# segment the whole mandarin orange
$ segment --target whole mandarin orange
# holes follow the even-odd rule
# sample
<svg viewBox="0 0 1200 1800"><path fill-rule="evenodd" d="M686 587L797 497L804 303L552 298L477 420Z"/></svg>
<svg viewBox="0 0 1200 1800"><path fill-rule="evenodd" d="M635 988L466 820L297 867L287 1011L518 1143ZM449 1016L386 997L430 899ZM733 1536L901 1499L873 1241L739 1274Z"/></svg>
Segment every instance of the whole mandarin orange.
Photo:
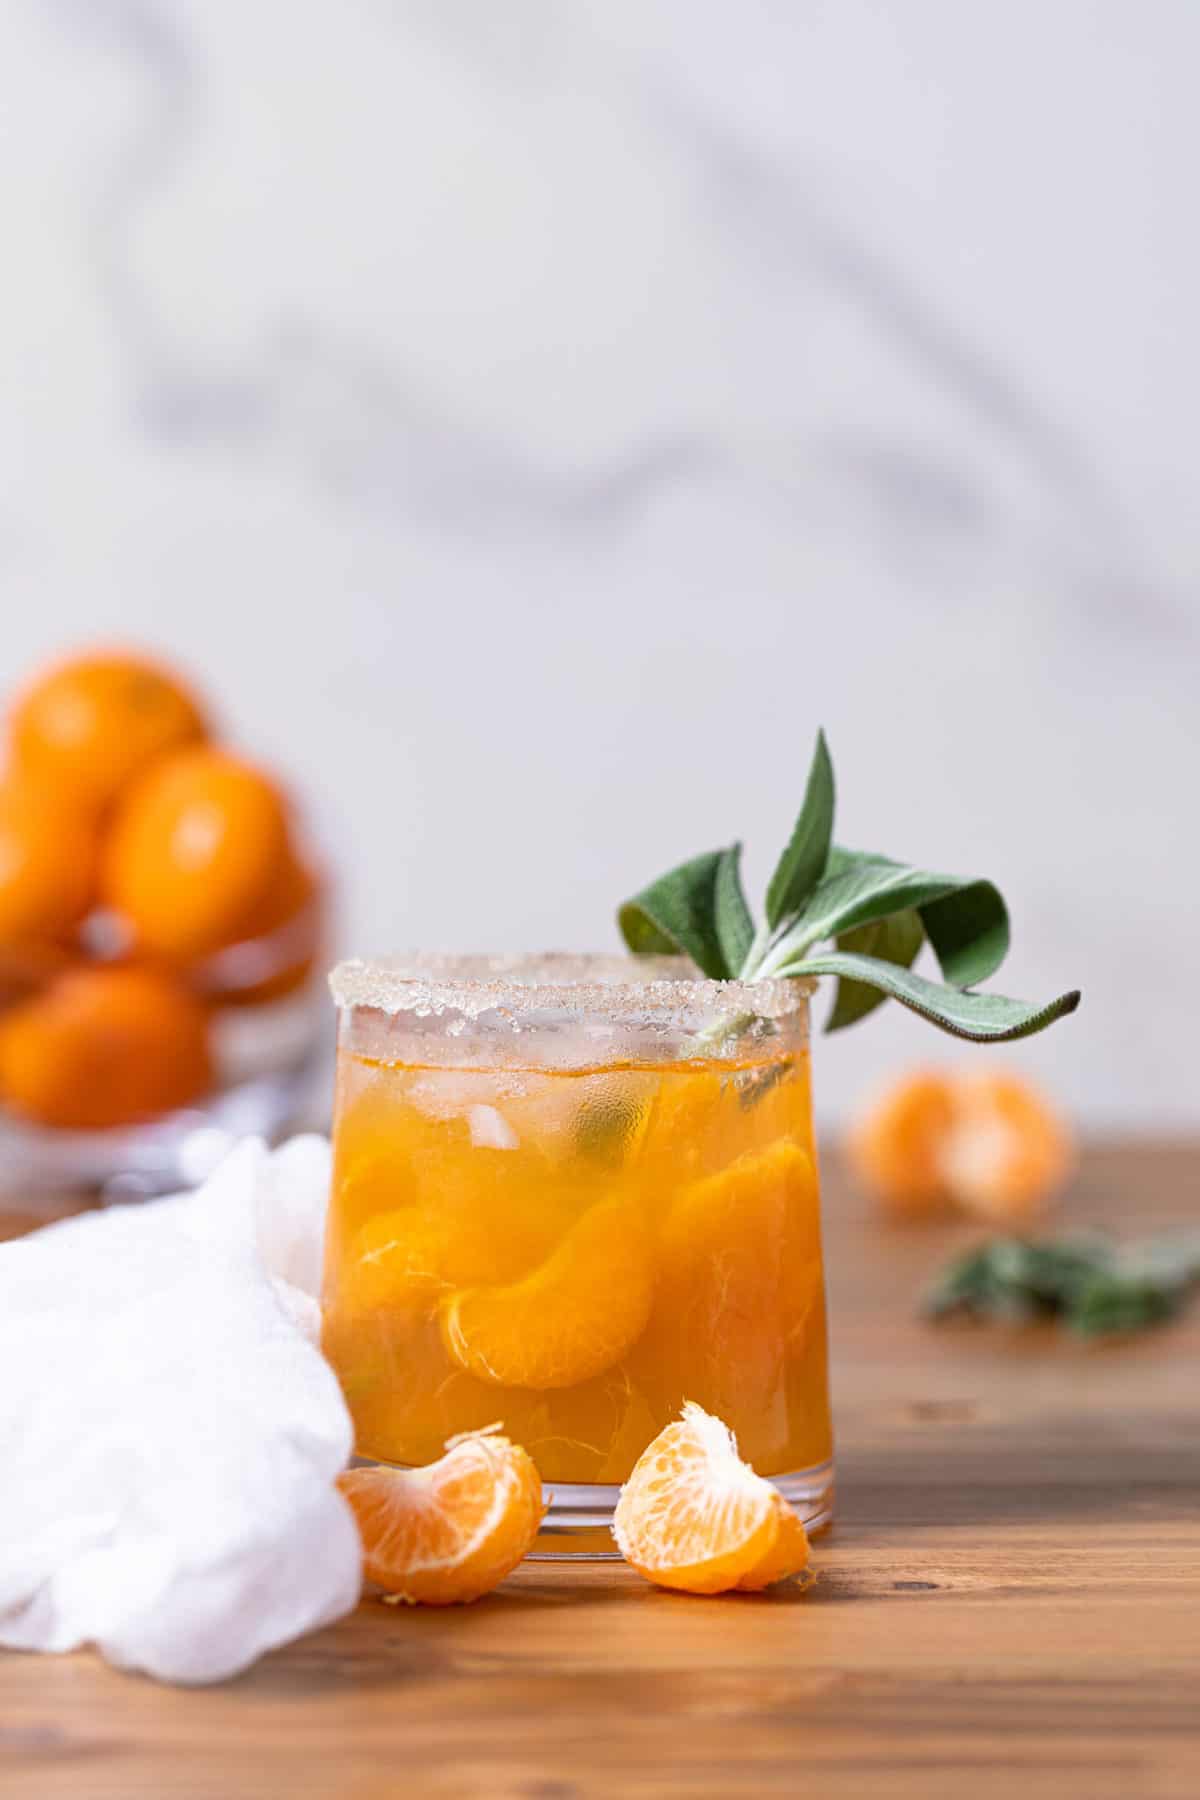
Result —
<svg viewBox="0 0 1200 1800"><path fill-rule="evenodd" d="M0 1097L11 1110L38 1123L67 1128L102 1129L150 1118L197 1100L213 1082L206 1008L167 971L132 966L78 968L58 978L40 994L16 1006L0 1018Z"/></svg>
<svg viewBox="0 0 1200 1800"><path fill-rule="evenodd" d="M290 856L288 806L278 786L257 768L225 752L201 746L163 759L130 790L114 818L103 860L102 887L104 898L128 923L141 950L188 962L247 938Z"/></svg>
<svg viewBox="0 0 1200 1800"><path fill-rule="evenodd" d="M43 782L11 774L0 783L0 944L11 945L56 938L74 928L87 912L95 896L99 850L97 827L91 814L70 802L64 802L57 790Z"/></svg>
<svg viewBox="0 0 1200 1800"><path fill-rule="evenodd" d="M956 1089L956 1122L941 1156L946 1179L956 1202L965 1210L996 1221L1019 1224L1037 1214L1070 1177L1075 1160L1072 1134L1051 1104L1032 1082L1013 1071L987 1067L961 1073Z"/></svg>
<svg viewBox="0 0 1200 1800"><path fill-rule="evenodd" d="M97 808L107 807L136 775L165 753L206 737L206 723L196 699L170 670L141 655L117 652L82 655L62 662L36 677L16 700L10 720L14 755L21 768L54 784L63 795L70 794Z"/></svg>
<svg viewBox="0 0 1200 1800"><path fill-rule="evenodd" d="M81 960L84 952L76 945L59 940L30 938L16 943L0 943L0 1008L7 1007L31 995Z"/></svg>

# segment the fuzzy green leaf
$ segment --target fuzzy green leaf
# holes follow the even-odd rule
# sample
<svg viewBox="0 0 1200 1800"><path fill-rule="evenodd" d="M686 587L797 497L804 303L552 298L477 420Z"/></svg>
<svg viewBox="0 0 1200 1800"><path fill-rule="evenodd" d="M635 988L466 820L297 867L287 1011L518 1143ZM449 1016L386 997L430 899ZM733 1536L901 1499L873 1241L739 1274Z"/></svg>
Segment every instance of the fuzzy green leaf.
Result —
<svg viewBox="0 0 1200 1800"><path fill-rule="evenodd" d="M911 966L924 942L924 932L920 915L914 910L906 910L843 934L836 941L841 952L867 955L906 968ZM868 1015L889 997L881 989L843 977L838 981L835 998L825 1029L830 1033L852 1025Z"/></svg>
<svg viewBox="0 0 1200 1800"><path fill-rule="evenodd" d="M730 976L739 976L745 964L755 938L755 927L741 882L740 865L742 846L740 841L721 853L715 880L715 927L724 962Z"/></svg>
<svg viewBox="0 0 1200 1800"><path fill-rule="evenodd" d="M687 954L704 974L714 979L728 979L731 973L718 935L716 890L718 871L726 851L716 851L700 855L670 871L621 906L617 919L626 944L636 954Z"/></svg>
<svg viewBox="0 0 1200 1800"><path fill-rule="evenodd" d="M1005 1041L1031 1035L1076 1009L1081 995L1075 990L1041 1006L994 994L962 991L938 984L893 964L867 955L831 951L797 959L773 971L784 976L813 975L836 975L868 984L900 1002L948 1033L971 1041L986 1042Z"/></svg>
<svg viewBox="0 0 1200 1800"><path fill-rule="evenodd" d="M824 732L819 730L808 777L804 801L788 844L782 854L768 886L765 907L768 926L772 932L785 920L800 911L824 873L831 843L835 804L835 792L833 770Z"/></svg>
<svg viewBox="0 0 1200 1800"><path fill-rule="evenodd" d="M1184 1291L1116 1271L1096 1276L1073 1295L1064 1315L1066 1326L1076 1336L1088 1338L1129 1334L1167 1322L1181 1310L1185 1299Z"/></svg>
<svg viewBox="0 0 1200 1800"><path fill-rule="evenodd" d="M1181 1310L1200 1275L1200 1243L1193 1233L1121 1244L1099 1233L1073 1234L1055 1239L996 1238L950 1263L927 1293L922 1307L927 1317L939 1319L954 1315L1009 1324L1055 1316L1070 1333L1085 1338L1131 1333L1167 1322Z"/></svg>
<svg viewBox="0 0 1200 1800"><path fill-rule="evenodd" d="M982 880L967 884L921 906L920 915L924 931L933 948L946 981L957 987L974 987L991 976L1002 963L1009 949L1010 935L1007 910L1000 892L992 883Z"/></svg>
<svg viewBox="0 0 1200 1800"><path fill-rule="evenodd" d="M839 846L831 853L827 872L796 919L765 956L760 973L775 974L814 944L906 910L919 910L923 923L930 912L942 951L956 974L978 967L994 968L1002 934L1006 944L1007 920L999 895L992 885L972 877L961 877L926 871L873 854L846 850Z"/></svg>

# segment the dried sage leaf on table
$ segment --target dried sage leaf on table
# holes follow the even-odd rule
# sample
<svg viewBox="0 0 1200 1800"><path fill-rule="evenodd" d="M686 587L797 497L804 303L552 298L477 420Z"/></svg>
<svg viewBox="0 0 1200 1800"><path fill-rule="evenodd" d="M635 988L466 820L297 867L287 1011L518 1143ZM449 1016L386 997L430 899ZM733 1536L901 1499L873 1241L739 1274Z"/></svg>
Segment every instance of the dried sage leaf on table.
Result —
<svg viewBox="0 0 1200 1800"><path fill-rule="evenodd" d="M1200 1234L1176 1234L1122 1245L1096 1232L1049 1239L998 1238L952 1261L927 1292L922 1310L933 1320L956 1316L1009 1323L1056 1317L1071 1333L1083 1337L1128 1334L1167 1322L1180 1311L1200 1277Z"/></svg>

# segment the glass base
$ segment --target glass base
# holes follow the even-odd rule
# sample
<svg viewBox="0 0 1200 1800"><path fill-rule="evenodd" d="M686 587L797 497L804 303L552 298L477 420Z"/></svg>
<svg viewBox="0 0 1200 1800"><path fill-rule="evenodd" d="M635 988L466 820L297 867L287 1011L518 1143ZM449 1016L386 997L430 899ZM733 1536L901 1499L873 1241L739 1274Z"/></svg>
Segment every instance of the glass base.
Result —
<svg viewBox="0 0 1200 1800"><path fill-rule="evenodd" d="M583 1558L594 1560L620 1560L611 1535L611 1521L621 1489L616 1485L547 1483L549 1506L542 1529L528 1560L553 1561ZM771 1481L796 1510L810 1535L825 1528L832 1522L834 1495L834 1465L832 1459L798 1472L770 1477Z"/></svg>
<svg viewBox="0 0 1200 1800"><path fill-rule="evenodd" d="M619 1485L547 1483L546 1490L549 1503L542 1529L527 1559L532 1561L597 1560L620 1560L611 1533L611 1522L620 1491ZM826 1528L832 1523L834 1500L834 1464L832 1459L804 1470L769 1478L798 1514L810 1536ZM375 1466L406 1469L409 1465L371 1456L354 1456L353 1467Z"/></svg>

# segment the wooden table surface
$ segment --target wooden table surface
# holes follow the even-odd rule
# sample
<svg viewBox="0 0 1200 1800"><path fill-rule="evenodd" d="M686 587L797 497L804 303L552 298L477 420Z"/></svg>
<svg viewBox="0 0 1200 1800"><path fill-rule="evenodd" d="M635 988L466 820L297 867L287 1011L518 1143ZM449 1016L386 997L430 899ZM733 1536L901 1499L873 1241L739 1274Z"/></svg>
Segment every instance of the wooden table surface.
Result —
<svg viewBox="0 0 1200 1800"><path fill-rule="evenodd" d="M915 1321L915 1300L928 1273L966 1233L960 1226L883 1227L834 1176L826 1185L840 1491L837 1527L815 1545L816 1588L710 1601L655 1591L618 1565L527 1565L495 1595L471 1608L423 1612L367 1603L341 1625L285 1649L223 1688L182 1692L114 1672L88 1653L64 1658L0 1655L0 1794L7 1800L127 1800L131 1796L330 1796L352 1800L407 1794L537 1797L766 1794L946 1800L1197 1800L1200 1775L1200 1305L1186 1321L1121 1347L1085 1348L1040 1329L1013 1335L970 1328L934 1329ZM1200 1219L1200 1151L1142 1147L1092 1152L1067 1208L1067 1217L1138 1232Z"/></svg>

